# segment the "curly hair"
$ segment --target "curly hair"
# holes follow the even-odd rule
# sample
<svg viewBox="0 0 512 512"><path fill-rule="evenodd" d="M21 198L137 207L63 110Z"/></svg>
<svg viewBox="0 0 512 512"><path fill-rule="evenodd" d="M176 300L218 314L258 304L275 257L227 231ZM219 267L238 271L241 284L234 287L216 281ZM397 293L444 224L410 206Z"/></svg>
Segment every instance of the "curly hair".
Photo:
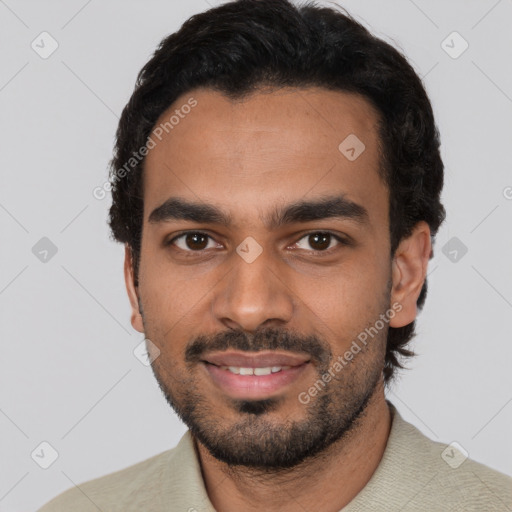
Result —
<svg viewBox="0 0 512 512"><path fill-rule="evenodd" d="M408 237L419 220L427 222L430 228L432 240L445 217L445 210L439 199L443 185L443 164L440 154L440 141L430 102L420 79L403 54L388 43L374 36L348 13L309 2L299 7L287 0L237 0L190 17L178 31L163 39L151 58L139 72L133 93L122 113L117 131L113 158L110 163L110 180L113 202L110 209L109 222L114 239L130 246L137 286L143 219L143 158L132 158L137 151L145 147L159 117L182 95L198 87L207 87L233 99L245 97L265 87L300 87L317 86L336 91L356 93L364 97L377 111L380 155L379 174L389 190L389 213L391 258L402 239ZM403 368L402 359L415 354L405 347L415 334L415 322L399 328L389 327L385 360L384 377L386 384L392 379L396 368ZM426 299L427 283L426 279L416 304L420 310Z"/></svg>

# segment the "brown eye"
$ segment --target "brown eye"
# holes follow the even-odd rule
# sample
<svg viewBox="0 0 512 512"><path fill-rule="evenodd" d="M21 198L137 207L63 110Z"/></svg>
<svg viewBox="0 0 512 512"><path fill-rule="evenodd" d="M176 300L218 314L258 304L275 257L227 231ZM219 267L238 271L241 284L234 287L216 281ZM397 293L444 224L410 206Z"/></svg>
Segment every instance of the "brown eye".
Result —
<svg viewBox="0 0 512 512"><path fill-rule="evenodd" d="M321 250L321 251L325 250L329 247L331 239L331 235L327 233L316 233L309 236L308 240L311 247L315 250Z"/></svg>
<svg viewBox="0 0 512 512"><path fill-rule="evenodd" d="M313 232L307 234L300 239L295 245L310 252L326 252L330 249L332 249L331 243L333 242L333 239L338 242L338 245L348 245L341 237L329 232ZM303 247L300 247L301 240L306 240Z"/></svg>
<svg viewBox="0 0 512 512"><path fill-rule="evenodd" d="M175 244L178 248L184 251L191 252L197 252L202 251L208 247L208 241L213 239L208 235L204 233L198 232L188 232L180 235L172 239L169 243L169 245Z"/></svg>

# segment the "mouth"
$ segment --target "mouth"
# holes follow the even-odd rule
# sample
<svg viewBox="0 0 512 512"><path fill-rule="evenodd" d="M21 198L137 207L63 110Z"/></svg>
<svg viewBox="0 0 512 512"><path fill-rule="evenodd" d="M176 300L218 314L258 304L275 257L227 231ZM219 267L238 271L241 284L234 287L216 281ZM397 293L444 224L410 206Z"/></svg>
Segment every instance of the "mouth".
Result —
<svg viewBox="0 0 512 512"><path fill-rule="evenodd" d="M255 376L269 375L272 373L276 373L288 370L293 367L289 366L255 367L247 367L225 366L218 366L219 369L226 370L237 375L257 375ZM211 364L210 362L206 364Z"/></svg>
<svg viewBox="0 0 512 512"><path fill-rule="evenodd" d="M271 352L246 353L234 352L221 352L206 356L202 364L213 384L225 394L233 398L259 399L268 398L283 391L300 377L309 365L310 360L307 356L298 354Z"/></svg>

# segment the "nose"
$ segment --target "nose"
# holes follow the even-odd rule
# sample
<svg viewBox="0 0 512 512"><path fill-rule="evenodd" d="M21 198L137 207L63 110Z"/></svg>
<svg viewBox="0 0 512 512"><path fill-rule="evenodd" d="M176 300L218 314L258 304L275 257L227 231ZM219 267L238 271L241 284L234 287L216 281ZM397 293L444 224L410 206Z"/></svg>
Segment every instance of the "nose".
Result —
<svg viewBox="0 0 512 512"><path fill-rule="evenodd" d="M240 257L238 253L232 253L232 269L216 289L216 292L212 300L212 312L216 320L231 328L242 329L248 331L254 331L263 326L280 326L289 322L293 315L295 304L292 290L286 281L285 272L279 272L278 265L271 262L264 250L254 261L249 262Z"/></svg>

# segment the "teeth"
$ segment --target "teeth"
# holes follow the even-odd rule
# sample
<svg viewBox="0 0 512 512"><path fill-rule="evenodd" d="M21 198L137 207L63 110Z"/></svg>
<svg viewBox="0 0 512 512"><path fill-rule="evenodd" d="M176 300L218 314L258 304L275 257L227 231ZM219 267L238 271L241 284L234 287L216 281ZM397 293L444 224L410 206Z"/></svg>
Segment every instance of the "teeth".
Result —
<svg viewBox="0 0 512 512"><path fill-rule="evenodd" d="M271 370L273 370L269 367L264 367L266 368L254 368L254 375L267 375L271 374Z"/></svg>
<svg viewBox="0 0 512 512"><path fill-rule="evenodd" d="M221 369L230 371L231 373L243 375L257 375L255 376L267 375L289 369L292 367L290 366L284 366L264 367L258 368L246 367L220 366Z"/></svg>

